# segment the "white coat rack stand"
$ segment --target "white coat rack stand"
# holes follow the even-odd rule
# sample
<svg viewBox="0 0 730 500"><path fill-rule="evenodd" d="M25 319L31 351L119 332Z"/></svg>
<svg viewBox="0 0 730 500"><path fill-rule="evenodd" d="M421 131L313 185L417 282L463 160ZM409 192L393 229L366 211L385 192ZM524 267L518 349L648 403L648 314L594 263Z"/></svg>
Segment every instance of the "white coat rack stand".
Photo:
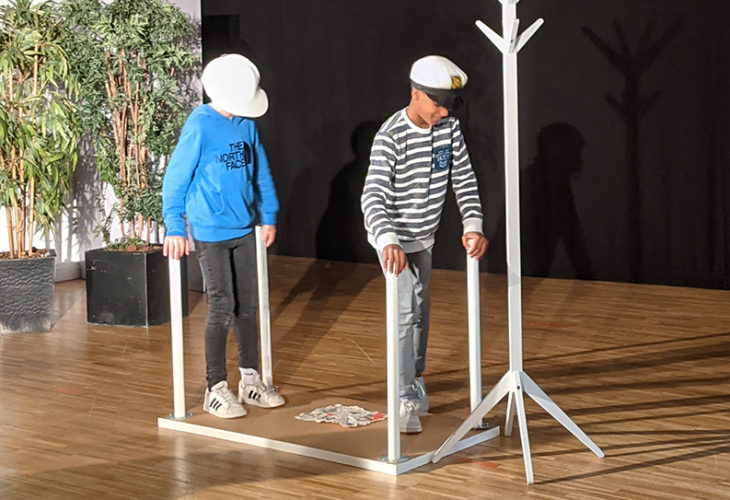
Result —
<svg viewBox="0 0 730 500"><path fill-rule="evenodd" d="M499 0L502 5L503 36L499 35L480 21L476 21L476 25L484 34L503 54L505 164L506 228L508 299L509 370L478 405L461 425L442 445L433 456L434 464L450 453L465 434L476 425L495 405L508 395L505 429L505 435L511 435L516 410L518 419L527 483L531 485L534 481L523 392L529 396L556 420L599 457L603 457L604 453L540 388L523 370L522 342L521 274L519 196L519 148L517 55L520 50L542 25L543 20L539 19L522 33L518 35L519 20L516 15L516 5L519 0Z"/></svg>

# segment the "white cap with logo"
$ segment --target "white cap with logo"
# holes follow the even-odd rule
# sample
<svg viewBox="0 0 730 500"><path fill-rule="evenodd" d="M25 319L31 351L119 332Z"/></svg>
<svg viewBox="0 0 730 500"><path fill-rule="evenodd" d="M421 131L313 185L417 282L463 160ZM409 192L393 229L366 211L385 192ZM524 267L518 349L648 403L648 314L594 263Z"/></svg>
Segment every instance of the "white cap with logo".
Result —
<svg viewBox="0 0 730 500"><path fill-rule="evenodd" d="M247 58L239 54L225 54L210 61L204 69L201 78L204 89L213 104L234 115L253 118L262 116L268 110L268 98L266 93L260 86L260 74L258 68Z"/></svg>
<svg viewBox="0 0 730 500"><path fill-rule="evenodd" d="M459 97L459 91L466 85L468 78L467 74L454 63L445 57L436 55L430 55L421 58L414 62L411 68L410 75L411 85L416 89L423 92L439 105L449 107L453 106Z"/></svg>

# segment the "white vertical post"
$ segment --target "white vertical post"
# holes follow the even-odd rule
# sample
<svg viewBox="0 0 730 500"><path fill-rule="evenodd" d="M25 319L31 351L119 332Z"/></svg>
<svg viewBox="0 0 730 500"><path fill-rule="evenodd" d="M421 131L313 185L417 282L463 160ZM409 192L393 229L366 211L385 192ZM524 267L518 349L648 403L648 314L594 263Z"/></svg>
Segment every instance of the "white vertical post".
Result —
<svg viewBox="0 0 730 500"><path fill-rule="evenodd" d="M392 272L386 272L386 312L387 334L387 395L388 429L388 462L394 463L401 459L400 438L400 425L399 416L400 410L399 379L400 375L399 358L399 335L398 278Z"/></svg>
<svg viewBox="0 0 730 500"><path fill-rule="evenodd" d="M509 365L512 371L519 371L523 369L522 348L521 269L520 244L519 181L519 145L517 55L514 44L517 35L516 2L503 2L502 19L505 42L509 44L503 52L504 125L505 157L506 234L508 297Z"/></svg>
<svg viewBox="0 0 730 500"><path fill-rule="evenodd" d="M267 251L263 238L261 226L256 226L255 230L258 290L260 340L262 380L267 387L273 387L272 357L271 336L269 290Z"/></svg>
<svg viewBox="0 0 730 500"><path fill-rule="evenodd" d="M480 326L480 300L479 277L479 261L467 255L466 259L467 273L468 328L469 352L470 392L471 411L473 412L482 400L482 389Z"/></svg>
<svg viewBox="0 0 730 500"><path fill-rule="evenodd" d="M176 419L182 419L186 418L185 395L184 358L183 335L182 293L181 278L181 264L179 259L174 259L170 257L168 260L169 268L170 316L172 343L173 392L174 396L174 410L173 417Z"/></svg>

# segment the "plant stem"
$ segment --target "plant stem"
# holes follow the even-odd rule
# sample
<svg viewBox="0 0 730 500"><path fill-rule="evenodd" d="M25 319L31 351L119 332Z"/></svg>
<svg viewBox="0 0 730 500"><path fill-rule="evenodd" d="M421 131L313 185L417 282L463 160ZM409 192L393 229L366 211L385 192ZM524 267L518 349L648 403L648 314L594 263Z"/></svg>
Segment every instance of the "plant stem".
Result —
<svg viewBox="0 0 730 500"><path fill-rule="evenodd" d="M34 228L35 222L34 218L35 198L35 178L31 178L29 184L30 190L30 194L29 198L30 202L29 219L28 239L29 239L28 247L29 251L29 255L33 255L33 250Z"/></svg>
<svg viewBox="0 0 730 500"><path fill-rule="evenodd" d="M6 207L5 213L6 211L7 227L8 235L9 253L11 258L16 258L15 254L15 250L14 235L13 230L12 219L10 207Z"/></svg>
<svg viewBox="0 0 730 500"><path fill-rule="evenodd" d="M11 207L6 207L6 211L8 223L10 258L18 258L17 250L16 234L14 230L18 227L13 223L16 219L15 209L16 201L16 195L14 188L11 196L13 208L11 212ZM9 98L10 106L8 110L8 114L15 114L15 107L13 103L14 99L14 79L10 65L7 70L7 78L9 89ZM15 146L11 146L10 163L11 179L15 180L17 177L16 152ZM10 30L9 36L13 33Z"/></svg>
<svg viewBox="0 0 730 500"><path fill-rule="evenodd" d="M21 257L25 252L26 246L25 241L26 233L27 201L27 187L25 171L25 153L27 150L27 145L24 149L19 151L18 160L18 169L19 191L18 195L19 207L16 207L16 229L17 235L16 242L18 245ZM18 81L21 95L26 78L23 72L19 69L18 74ZM22 123L24 115L24 107L22 105L18 107L18 120Z"/></svg>
<svg viewBox="0 0 730 500"><path fill-rule="evenodd" d="M30 191L28 199L28 249L29 255L33 255L33 246L35 217L35 177L34 175L29 178L29 187ZM39 54L40 46L37 42L35 47L33 77L33 93L34 97L38 97L38 86ZM26 215L24 212L24 219Z"/></svg>

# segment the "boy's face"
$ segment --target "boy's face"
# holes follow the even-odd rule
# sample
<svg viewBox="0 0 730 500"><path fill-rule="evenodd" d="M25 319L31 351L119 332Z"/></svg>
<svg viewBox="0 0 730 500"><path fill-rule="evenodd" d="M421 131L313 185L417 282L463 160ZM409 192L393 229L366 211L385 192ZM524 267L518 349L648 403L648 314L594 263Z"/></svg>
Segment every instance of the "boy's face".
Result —
<svg viewBox="0 0 730 500"><path fill-rule="evenodd" d="M440 106L423 92L412 88L412 103L416 112L421 118L425 122L430 126L434 126L441 120L445 118L449 115L449 111L445 107Z"/></svg>

